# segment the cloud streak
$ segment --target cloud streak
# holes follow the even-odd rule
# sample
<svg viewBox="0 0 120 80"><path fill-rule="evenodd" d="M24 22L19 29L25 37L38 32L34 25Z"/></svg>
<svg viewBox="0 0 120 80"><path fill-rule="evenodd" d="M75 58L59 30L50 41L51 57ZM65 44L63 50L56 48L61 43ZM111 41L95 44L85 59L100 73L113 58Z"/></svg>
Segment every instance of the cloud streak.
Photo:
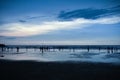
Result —
<svg viewBox="0 0 120 80"><path fill-rule="evenodd" d="M90 19L80 18L69 21L54 21L44 22L40 24L36 24L24 23L12 23L1 25L1 27L3 31L1 33L0 31L0 36L8 36L21 37L26 36L39 35L46 34L50 32L53 32L59 30L63 30L61 29L66 30L76 28L83 29L81 28L88 27L89 25L100 24L113 24L120 23L120 17L114 16L113 17L109 17L94 19ZM86 25L87 23L87 26Z"/></svg>
<svg viewBox="0 0 120 80"><path fill-rule="evenodd" d="M69 11L61 11L59 15L58 14L58 19L63 20L72 20L78 18L92 19L96 19L102 17L114 15L119 15L120 11L120 5L118 6L112 7L110 8L102 9L88 8L84 9L80 9Z"/></svg>

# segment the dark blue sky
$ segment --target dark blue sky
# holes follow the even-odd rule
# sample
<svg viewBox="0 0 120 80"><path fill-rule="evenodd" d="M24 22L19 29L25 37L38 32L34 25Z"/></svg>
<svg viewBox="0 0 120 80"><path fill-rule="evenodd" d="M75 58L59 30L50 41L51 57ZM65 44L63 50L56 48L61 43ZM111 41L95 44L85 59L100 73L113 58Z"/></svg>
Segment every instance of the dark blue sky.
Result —
<svg viewBox="0 0 120 80"><path fill-rule="evenodd" d="M120 5L120 1L118 0L0 0L0 43L13 44L42 44L40 43L49 44L120 44L120 36L119 38L120 32Z"/></svg>

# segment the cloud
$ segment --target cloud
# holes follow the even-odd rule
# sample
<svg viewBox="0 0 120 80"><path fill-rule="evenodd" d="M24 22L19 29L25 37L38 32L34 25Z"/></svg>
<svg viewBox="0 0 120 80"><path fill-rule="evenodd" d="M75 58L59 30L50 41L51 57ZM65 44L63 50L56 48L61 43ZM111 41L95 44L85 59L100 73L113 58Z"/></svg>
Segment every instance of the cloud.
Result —
<svg viewBox="0 0 120 80"><path fill-rule="evenodd" d="M99 9L91 8L81 9L70 11L61 11L59 15L58 14L58 19L63 20L71 20L79 18L92 19L96 19L102 17L114 15L119 15L120 11L120 5L117 6L105 9Z"/></svg>
<svg viewBox="0 0 120 80"><path fill-rule="evenodd" d="M18 37L14 37L4 36L0 36L0 39L7 39L12 40L17 38Z"/></svg>
<svg viewBox="0 0 120 80"><path fill-rule="evenodd" d="M59 14L58 18L65 20L70 20L78 18L82 18L91 19L95 19L99 17L100 15L108 13L108 10L102 9L95 9L90 8L86 9L83 9L75 10L67 12L63 12L63 11Z"/></svg>
<svg viewBox="0 0 120 80"><path fill-rule="evenodd" d="M63 30L61 29L66 30L75 28L79 28L81 29L85 27L87 27L84 25L88 24L87 26L91 25L96 24L113 24L120 23L120 17L114 16L113 17L109 17L94 19L88 19L80 18L69 21L54 21L44 22L40 24L23 23L12 23L1 25L1 27L3 31L1 32L0 33L1 36L12 36L16 37L15 36L19 37L26 36L39 35L46 34L50 32L53 32L59 30Z"/></svg>
<svg viewBox="0 0 120 80"><path fill-rule="evenodd" d="M19 20L19 22L24 23L28 21L23 20Z"/></svg>
<svg viewBox="0 0 120 80"><path fill-rule="evenodd" d="M29 19L33 19L40 18L44 18L48 16L40 15L42 16L30 16L26 18Z"/></svg>
<svg viewBox="0 0 120 80"><path fill-rule="evenodd" d="M14 22L25 23L29 23L36 24L40 23L44 21L48 21L55 20L57 18L53 18L56 16L52 16L38 15L32 15L30 16L26 16L18 18L17 18L12 22L16 23ZM12 20L11 19L11 21L12 21ZM7 22L6 21L6 23L7 23Z"/></svg>

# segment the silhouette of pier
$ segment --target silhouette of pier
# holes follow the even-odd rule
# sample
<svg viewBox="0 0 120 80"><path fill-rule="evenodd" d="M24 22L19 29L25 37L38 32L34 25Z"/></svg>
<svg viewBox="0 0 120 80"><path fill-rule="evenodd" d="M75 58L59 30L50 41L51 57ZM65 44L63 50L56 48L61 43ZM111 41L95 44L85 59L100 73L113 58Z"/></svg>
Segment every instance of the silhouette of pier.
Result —
<svg viewBox="0 0 120 80"><path fill-rule="evenodd" d="M4 51L8 50L6 51L13 51L11 50L16 49L16 52L19 52L21 48L22 49L26 49L26 51L29 49L34 49L35 52L37 49L41 52L44 53L44 52L52 50L55 51L55 50L60 51L67 50L75 52L76 50L80 50L84 49L89 52L91 50L98 50L98 51L102 50L106 50L108 54L109 53L114 53L118 52L119 49L120 51L120 45L8 45L0 44L0 51L4 52Z"/></svg>

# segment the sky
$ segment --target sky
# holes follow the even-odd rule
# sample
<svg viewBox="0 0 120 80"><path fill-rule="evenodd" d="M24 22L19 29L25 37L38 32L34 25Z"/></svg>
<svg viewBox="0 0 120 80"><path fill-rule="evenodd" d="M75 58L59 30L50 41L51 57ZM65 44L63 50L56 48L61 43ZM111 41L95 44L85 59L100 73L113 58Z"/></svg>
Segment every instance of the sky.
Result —
<svg viewBox="0 0 120 80"><path fill-rule="evenodd" d="M25 44L30 45L50 44L52 45L56 44L63 45L120 45L120 0L0 0L0 43L2 43L10 45L21 45Z"/></svg>

